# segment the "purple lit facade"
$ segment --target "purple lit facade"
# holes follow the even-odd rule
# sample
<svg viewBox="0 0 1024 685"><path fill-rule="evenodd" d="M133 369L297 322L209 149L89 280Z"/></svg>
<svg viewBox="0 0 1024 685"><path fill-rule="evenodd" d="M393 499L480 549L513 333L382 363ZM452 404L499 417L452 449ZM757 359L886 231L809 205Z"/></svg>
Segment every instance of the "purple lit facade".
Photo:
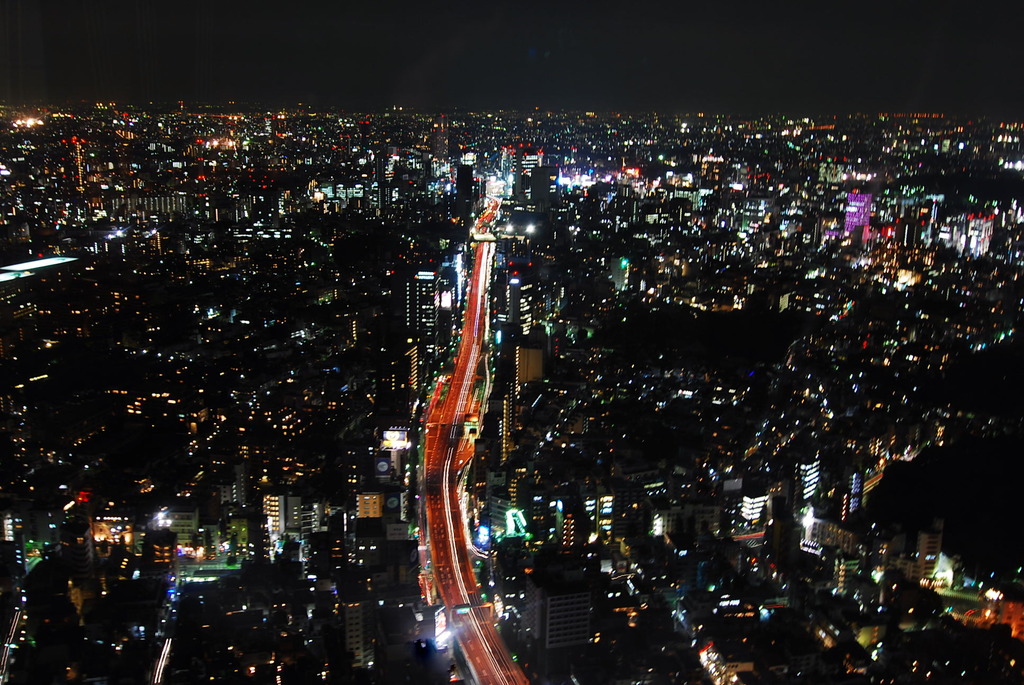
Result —
<svg viewBox="0 0 1024 685"><path fill-rule="evenodd" d="M849 193L847 197L847 206L845 216L844 233L848 236L853 234L858 231L865 232L870 224L872 201L872 194L856 193Z"/></svg>

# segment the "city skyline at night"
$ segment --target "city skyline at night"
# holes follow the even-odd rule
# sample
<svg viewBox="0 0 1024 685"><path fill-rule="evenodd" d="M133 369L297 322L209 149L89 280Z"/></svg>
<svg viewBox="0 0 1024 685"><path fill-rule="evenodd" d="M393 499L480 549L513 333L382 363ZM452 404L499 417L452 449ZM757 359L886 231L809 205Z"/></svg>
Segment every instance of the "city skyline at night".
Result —
<svg viewBox="0 0 1024 685"><path fill-rule="evenodd" d="M1024 473L1024 101L1014 8L1010 2L813 4L483 3L166 2L0 3L0 684L353 685L752 685L1024 683L1024 556L1018 488Z"/></svg>
<svg viewBox="0 0 1024 685"><path fill-rule="evenodd" d="M391 683L410 673L423 682L605 682L607 678L693 682L761 678L798 684L840 678L885 680L911 669L941 644L951 663L930 662L934 674L1021 681L1024 589L1015 513L1024 410L1017 391L1024 367L1018 335L1024 255L1024 124L919 113L802 117L562 111L420 113L397 109L374 113L177 105L151 108L103 104L4 110L0 137L0 303L0 533L0 675L12 682L96 678L156 682Z"/></svg>

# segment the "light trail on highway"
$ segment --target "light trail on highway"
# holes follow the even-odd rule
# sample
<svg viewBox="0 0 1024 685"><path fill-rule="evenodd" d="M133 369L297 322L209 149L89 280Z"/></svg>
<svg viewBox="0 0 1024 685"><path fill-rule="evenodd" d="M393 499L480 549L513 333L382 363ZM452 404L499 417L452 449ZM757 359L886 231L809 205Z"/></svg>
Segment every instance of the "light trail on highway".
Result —
<svg viewBox="0 0 1024 685"><path fill-rule="evenodd" d="M171 656L172 648L173 638L169 637L165 640L158 658L153 670L152 676L150 681L151 685L161 685L163 682L165 670Z"/></svg>
<svg viewBox="0 0 1024 685"><path fill-rule="evenodd" d="M438 382L447 384L447 395L432 403L427 418L427 430L424 453L426 523L434 586L446 607L453 634L461 646L475 681L483 685L521 685L530 682L510 654L495 626L493 608L482 601L471 557L465 521L460 504L459 475L473 457L474 445L465 428L467 416L478 416L480 412L474 393L479 377L478 371L488 332L488 288L495 247L492 241L479 241L474 246L473 271L460 341L452 373ZM487 234L496 217L499 203L489 199L487 208L473 228L474 235Z"/></svg>
<svg viewBox="0 0 1024 685"><path fill-rule="evenodd" d="M4 683L8 682L12 651L17 647L16 636L23 616L23 612L20 606L12 608L10 625L3 644L0 648L0 683Z"/></svg>

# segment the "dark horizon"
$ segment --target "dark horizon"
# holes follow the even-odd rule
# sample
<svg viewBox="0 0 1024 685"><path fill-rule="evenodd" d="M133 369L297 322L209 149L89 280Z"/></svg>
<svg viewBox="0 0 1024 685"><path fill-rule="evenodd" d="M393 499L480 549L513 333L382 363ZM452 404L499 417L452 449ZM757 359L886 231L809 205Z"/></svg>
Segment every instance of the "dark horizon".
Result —
<svg viewBox="0 0 1024 685"><path fill-rule="evenodd" d="M1024 76L1008 67L1016 62L1010 3L1004 0L973 2L968 16L951 0L924 8L908 2L867 2L854 7L822 7L802 0L782 8L740 0L726 7L654 7L595 2L583 8L573 4L521 3L514 12L500 3L481 7L462 0L439 6L386 4L348 6L305 1L283 7L267 2L168 3L161 0L115 0L86 10L81 4L44 7L22 0L2 0L5 37L0 95L5 102L253 102L376 111L396 106L428 110L548 109L552 110L852 113L857 112L926 112L1003 117L1024 117Z"/></svg>

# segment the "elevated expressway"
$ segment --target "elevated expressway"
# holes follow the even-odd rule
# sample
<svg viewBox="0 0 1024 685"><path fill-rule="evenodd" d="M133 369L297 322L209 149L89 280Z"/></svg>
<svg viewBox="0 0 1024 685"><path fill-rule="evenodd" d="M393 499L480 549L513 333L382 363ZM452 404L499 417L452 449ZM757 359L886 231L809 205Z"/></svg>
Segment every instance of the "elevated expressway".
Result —
<svg viewBox="0 0 1024 685"><path fill-rule="evenodd" d="M461 505L460 474L474 455L473 436L467 433L467 419L481 415L480 399L476 394L488 331L488 291L495 244L485 239L475 243L471 278L461 336L452 373L441 378L427 412L424 457L424 508L430 566L425 581L425 593L438 593L447 610L450 631L460 646L475 682L481 685L524 685L530 682L512 658L496 628L493 609L482 601L470 553L470 544ZM498 202L492 199L474 227L476 237L486 236L497 214Z"/></svg>

